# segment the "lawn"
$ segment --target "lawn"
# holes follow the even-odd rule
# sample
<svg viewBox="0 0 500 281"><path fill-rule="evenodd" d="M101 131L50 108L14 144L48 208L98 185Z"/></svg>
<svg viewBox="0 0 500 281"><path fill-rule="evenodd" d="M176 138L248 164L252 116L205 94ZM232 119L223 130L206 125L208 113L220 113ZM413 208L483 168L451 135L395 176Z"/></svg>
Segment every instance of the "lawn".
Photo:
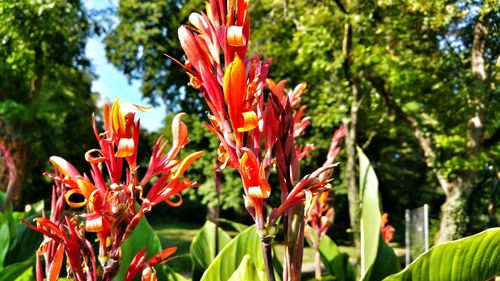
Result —
<svg viewBox="0 0 500 281"><path fill-rule="evenodd" d="M202 226L197 224L181 222L167 222L153 221L151 224L160 239L163 248L172 247L177 247L177 250L175 254L177 258L167 263L173 270L187 276L189 276L191 272L191 262L189 252L190 245L197 232Z"/></svg>

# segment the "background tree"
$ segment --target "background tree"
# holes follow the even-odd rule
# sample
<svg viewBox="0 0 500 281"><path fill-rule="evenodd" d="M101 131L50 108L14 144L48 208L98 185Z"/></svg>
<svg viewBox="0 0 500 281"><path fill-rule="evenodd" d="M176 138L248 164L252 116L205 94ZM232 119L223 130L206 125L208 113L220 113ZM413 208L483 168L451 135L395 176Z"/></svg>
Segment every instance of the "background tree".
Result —
<svg viewBox="0 0 500 281"><path fill-rule="evenodd" d="M372 161L380 180L385 211L391 213L396 229L401 229L404 210L430 203L433 218L437 220L441 204L449 200L443 209L442 240L459 237L468 232L474 232L499 220L495 211L499 203L498 193L499 133L498 99L494 99L498 65L498 12L491 1L445 1L424 2L412 0L366 2L360 1L285 1L251 0L252 37L250 46L258 53L274 59L270 76L275 79L287 79L290 86L306 80L310 92L303 97L308 106L307 114L313 116L311 129L307 133L305 142L315 142L316 148L304 172L321 165L328 146L330 133L343 121L350 124L347 140L349 147L362 146ZM142 93L149 98L162 97L171 106L170 110L186 110L202 117L203 109L197 102L198 97L185 86L187 82L178 76L182 70L160 55L166 52L179 60L176 26L187 18L193 6L201 5L200 1L163 2L143 4L138 1L122 0L118 12L120 23L107 38L108 58L133 79L142 79ZM342 171L336 190L337 229L351 217L351 227L356 230L357 187L354 149L348 149L340 167ZM472 73L471 61L479 61L483 60L485 79ZM481 195L481 205L467 199L471 196ZM347 207L347 195L349 190L351 211ZM204 167L213 166L210 160ZM479 119L481 127L474 126Z"/></svg>
<svg viewBox="0 0 500 281"><path fill-rule="evenodd" d="M498 103L494 101L485 105L485 100L494 100L498 43L487 35L487 23L498 35L498 22L493 3L468 1L422 3L417 1L350 3L344 1L324 2L317 1L314 5L307 5L303 2L283 3L262 1L254 7L264 13L256 17L274 21L273 30L267 29L268 24L257 25L259 39L263 53L281 57L279 68L297 70L293 73L282 72L293 80L298 76L323 77L325 82L313 83L314 99L339 108L350 104L350 113L345 115L353 123L354 110L359 110L358 135L356 142L368 149L370 156L383 171L381 180L393 196L402 191L395 199L386 198L385 202L398 201L397 211L402 215L402 208L425 202L436 192L425 188L440 185L447 201L443 208L440 241L458 238L470 231L468 214L480 217L486 214L469 209L469 197L472 190L488 190L481 178L486 175L498 186L498 177L486 170L498 170L494 163L498 163L498 121ZM472 79L471 62L474 53L483 66L483 79ZM330 99L321 99L322 88L331 89L331 80L337 81L341 95L330 94ZM353 77L345 74L346 45L351 47L349 67ZM312 115L321 123L326 123L320 116L325 116L323 107L311 107L318 112ZM338 33L351 27L351 41ZM491 211L498 203L498 197L489 199ZM359 83L359 99L354 94L354 82ZM409 163L419 168L413 171L407 164L399 167L398 163ZM418 197L412 201L405 193ZM276 47L284 42L285 47Z"/></svg>
<svg viewBox="0 0 500 281"><path fill-rule="evenodd" d="M94 141L88 133L90 129L89 115L95 110L95 101L90 89L93 77L90 64L84 55L85 42L95 26L90 22L87 12L80 1L2 1L0 5L0 88L0 140L11 152L18 170L18 193L23 203L49 196L50 185L42 176L42 172L47 170L48 157L54 154L65 155L76 163L81 164L87 146ZM0 183L6 182L6 167L0 166Z"/></svg>
<svg viewBox="0 0 500 281"><path fill-rule="evenodd" d="M178 59L183 57L177 37L177 28L186 21L190 13L205 2L200 0L190 1L185 0L179 1L174 0L156 1L121 0L116 12L118 19L118 24L105 36L106 55L110 62L120 70L130 79L140 80L143 96L149 98L153 103L158 102L157 98L161 98L171 112L182 110L193 113L203 113L204 110L200 101L201 95L186 86L188 81L183 73L174 62L163 55L167 54Z"/></svg>

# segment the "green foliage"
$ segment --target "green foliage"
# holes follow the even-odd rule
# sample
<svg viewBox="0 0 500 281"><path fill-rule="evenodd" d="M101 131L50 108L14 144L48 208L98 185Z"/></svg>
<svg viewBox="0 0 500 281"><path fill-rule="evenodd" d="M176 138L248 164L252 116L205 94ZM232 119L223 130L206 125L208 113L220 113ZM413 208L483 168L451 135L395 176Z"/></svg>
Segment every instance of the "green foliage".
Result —
<svg viewBox="0 0 500 281"><path fill-rule="evenodd" d="M497 182L494 175L485 173L487 169L498 170L498 146L492 145L498 138L500 105L493 87L485 87L474 82L470 72L471 60L472 33L479 14L487 15L489 32L485 45L485 65L488 77L486 83L494 83L498 78L498 30L497 18L498 8L492 2L470 1L431 1L426 2L410 0L392 1L322 1L312 5L307 1L284 2L267 0L251 1L252 35L252 48L261 54L273 58L270 77L289 79L289 87L306 80L310 87L304 99L308 105L306 115L312 116L312 126L305 137L317 145L307 169L320 165L329 140L325 135L326 129L330 129L342 119L349 121L347 111L352 98L343 63L344 23L352 22L351 68L352 78L359 83L362 99L358 113L359 117L357 143L363 146L377 170L382 183L380 190L384 201L389 202L397 200L399 204L385 204L397 226L405 208L413 208L430 202L434 217L438 214L441 194L433 170L426 166L423 154L412 130L387 104L379 89L389 90L398 106L418 123L425 135L432 139L436 157L432 162L450 181L471 171L480 174L473 187L481 194ZM467 125L477 105L470 99L475 99L485 104L484 141L479 156L470 158L467 153ZM475 207L470 210L471 217L493 217L484 211ZM341 192L345 188L345 182L336 185ZM341 205L342 196L336 196L337 207ZM492 203L497 209L499 203Z"/></svg>
<svg viewBox="0 0 500 281"><path fill-rule="evenodd" d="M140 221L130 237L125 240L121 247L122 257L121 265L117 274L114 280L123 280L127 271L129 265L136 254L138 252L144 247L146 248L147 259L162 251L160 240L158 236L148 222L144 216ZM157 271L161 271L158 275L165 273L158 269L162 269L163 268L158 266Z"/></svg>
<svg viewBox="0 0 500 281"><path fill-rule="evenodd" d="M190 252L192 262L193 266L192 275L193 280L198 280L209 266L218 252L222 249L230 242L231 238L227 233L208 220L203 227L199 231L191 243ZM215 248L216 244L218 245L218 249ZM218 237L218 242L215 241ZM216 230L218 234L216 235Z"/></svg>
<svg viewBox="0 0 500 281"><path fill-rule="evenodd" d="M37 233L33 235L34 232L21 223L19 223L19 217L23 217L28 220L36 215L34 210L22 213L14 213L11 202L4 211L0 213L0 281L22 281L33 280L33 273L35 261L34 255L39 243L43 238ZM0 192L0 207L5 199L5 193Z"/></svg>
<svg viewBox="0 0 500 281"><path fill-rule="evenodd" d="M488 280L500 274L500 228L493 228L472 236L446 243L441 244L432 248L428 251L419 256L416 260L401 272L383 279L388 281L409 280L479 280Z"/></svg>
<svg viewBox="0 0 500 281"><path fill-rule="evenodd" d="M182 69L163 55L167 54L177 59L181 59L182 53L177 37L177 30L180 25L185 22L190 13L203 4L201 0L191 1L151 1L147 2L135 0L121 0L117 12L119 23L105 37L107 59L131 79L141 79L141 92L153 102L159 96L167 103L167 107L172 112L181 110L202 113L203 109L198 92L186 87L188 81Z"/></svg>
<svg viewBox="0 0 500 281"><path fill-rule="evenodd" d="M243 259L238 267L231 276L228 280L229 281L251 280L254 281L266 281L265 276L259 275L253 262L250 256L251 255L244 255Z"/></svg>
<svg viewBox="0 0 500 281"><path fill-rule="evenodd" d="M222 218L219 218L218 221L220 223L231 226L232 228L238 232L241 232L248 228L248 226L244 224L243 224L233 221Z"/></svg>
<svg viewBox="0 0 500 281"><path fill-rule="evenodd" d="M11 152L18 170L18 186L25 189L22 195L22 201L15 206L23 206L25 202L33 202L49 195L49 186L41 175L43 171L48 170L48 156L62 153L70 161L78 166L83 165L82 157L89 144L93 144L92 135L87 134L91 129L89 116L95 110L94 97L91 93L91 82L93 78L90 63L84 55L86 41L91 33L92 23L81 1L44 1L1 1L0 6L0 78L0 139Z"/></svg>
<svg viewBox="0 0 500 281"><path fill-rule="evenodd" d="M261 274L265 274L264 266L262 256L262 252L260 244L260 240L257 234L255 226L251 226L239 234L224 247L207 269L202 276L201 281L216 280L228 280L238 268L246 256L249 256L255 267L258 272L264 272Z"/></svg>
<svg viewBox="0 0 500 281"><path fill-rule="evenodd" d="M359 159L360 183L361 225L361 280L380 280L389 275L398 272L400 268L398 260L394 252L385 242L380 234L381 216L378 189L378 180L372 167L368 159L359 146L357 150Z"/></svg>
<svg viewBox="0 0 500 281"><path fill-rule="evenodd" d="M33 269L35 261L34 256L24 261L16 263L11 264L0 270L0 281L27 281L34 280Z"/></svg>
<svg viewBox="0 0 500 281"><path fill-rule="evenodd" d="M319 246L319 250L321 261L328 275L335 276L335 280L344 281L352 281L356 280L356 272L354 267L349 261L349 255L345 253L341 252L337 245L333 242L329 236L323 235L321 238ZM308 230L312 232L314 238L317 235L314 233L314 229L310 228ZM312 245L312 240L306 239L310 246Z"/></svg>

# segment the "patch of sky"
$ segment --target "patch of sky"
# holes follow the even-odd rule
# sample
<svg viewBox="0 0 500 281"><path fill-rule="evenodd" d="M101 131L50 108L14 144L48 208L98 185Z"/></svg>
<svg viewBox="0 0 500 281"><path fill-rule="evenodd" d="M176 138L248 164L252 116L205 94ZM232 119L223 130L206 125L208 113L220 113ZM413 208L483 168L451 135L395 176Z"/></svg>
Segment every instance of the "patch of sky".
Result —
<svg viewBox="0 0 500 281"><path fill-rule="evenodd" d="M92 84L92 91L99 93L100 97L98 101L98 106L101 106L104 102L110 103L114 102L117 98L124 102L128 102L140 105L152 106L148 101L143 99L140 90L140 81L136 80L129 81L127 77L107 61L103 42L103 35L99 36L94 36L88 40L86 48L86 56L92 61L97 78ZM141 119L141 126L150 131L157 131L164 126L163 121L166 114L166 109L163 102L157 102L150 112L139 112L135 115ZM97 0L84 1L88 11L95 11L109 9L116 9L118 6L118 0L111 0L107 1ZM108 20L113 24L118 23L115 15L109 16Z"/></svg>

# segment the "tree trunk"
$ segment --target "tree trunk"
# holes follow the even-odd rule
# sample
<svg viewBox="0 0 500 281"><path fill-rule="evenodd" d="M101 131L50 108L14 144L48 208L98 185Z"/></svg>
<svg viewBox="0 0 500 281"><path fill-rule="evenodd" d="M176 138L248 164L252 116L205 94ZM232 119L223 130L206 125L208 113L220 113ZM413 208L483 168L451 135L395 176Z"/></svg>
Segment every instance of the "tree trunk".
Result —
<svg viewBox="0 0 500 281"><path fill-rule="evenodd" d="M462 192L463 184L457 183L449 183L450 191L447 195L445 203L442 205L441 210L442 213L440 225L440 230L436 238L436 243L441 243L457 239L462 237L465 235L469 218L467 214L467 202L469 196Z"/></svg>
<svg viewBox="0 0 500 281"><path fill-rule="evenodd" d="M14 161L17 171L17 177L14 190L8 195L14 204L15 209L20 209L19 202L22 189L25 184L24 176L30 168L29 158L31 151L29 143L26 142L22 134L26 132L21 131L22 126L18 124L8 124L5 119L0 118L0 140L9 151ZM34 63L33 76L30 82L30 88L28 93L29 99L28 101L31 102L38 97L41 91L44 75L43 50L40 43L36 42L34 48ZM0 190L8 180L8 172L6 167L0 167Z"/></svg>
<svg viewBox="0 0 500 281"><path fill-rule="evenodd" d="M353 240L356 248L360 247L359 224L359 190L357 174L358 174L356 148L357 128L359 104L359 92L357 84L352 84L352 99L350 111L350 117L348 122L347 131L345 138L345 142L347 155L346 172L346 177L348 185L348 191L349 211L350 223L353 235Z"/></svg>
<svg viewBox="0 0 500 281"><path fill-rule="evenodd" d="M5 121L0 119L0 140L9 152L14 162L16 169L16 179L13 187L9 190L7 190L9 179L9 172L7 167L2 161L0 164L0 191L8 192L6 200L11 200L16 210L22 208L19 204L19 200L21 196L21 189L24 184L24 176L29 164L29 158L30 148L28 144L22 142L22 139L12 137L12 128L3 122Z"/></svg>
<svg viewBox="0 0 500 281"><path fill-rule="evenodd" d="M349 117L346 123L347 132L345 138L347 158L346 169L346 177L348 185L348 193L349 211L350 223L353 235L353 240L356 248L360 248L359 221L359 189L357 177L358 170L357 165L357 154L356 156L358 114L360 103L360 99L359 84L356 78L351 75L352 70L351 65L352 60L351 56L352 42L352 26L349 21L344 25L343 50L344 61L343 66L345 79L349 82L351 93L351 100ZM344 12L345 10L340 4L339 6ZM350 1L348 1L348 8L350 5Z"/></svg>

